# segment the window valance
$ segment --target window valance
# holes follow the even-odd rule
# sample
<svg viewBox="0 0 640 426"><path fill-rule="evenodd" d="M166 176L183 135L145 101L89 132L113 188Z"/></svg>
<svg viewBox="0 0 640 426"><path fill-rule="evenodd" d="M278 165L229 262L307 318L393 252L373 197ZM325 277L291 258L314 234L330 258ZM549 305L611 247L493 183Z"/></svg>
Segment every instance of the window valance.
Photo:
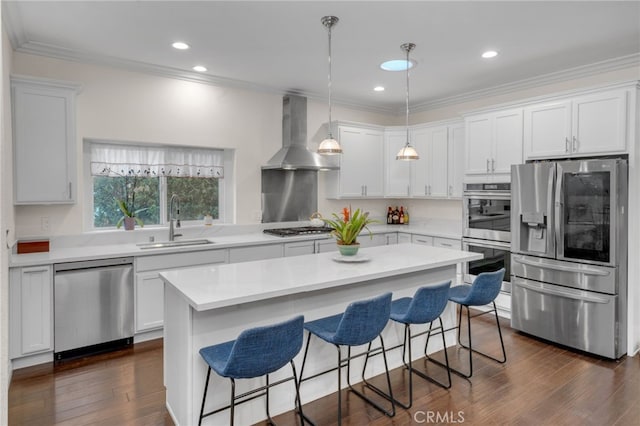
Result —
<svg viewBox="0 0 640 426"><path fill-rule="evenodd" d="M96 176L116 177L121 176L137 176L154 177L158 176L187 177L224 178L224 155L223 150L213 149L203 149L186 147L182 148L174 146L168 147L157 146L127 145L100 143L90 143L90 153L91 175Z"/></svg>

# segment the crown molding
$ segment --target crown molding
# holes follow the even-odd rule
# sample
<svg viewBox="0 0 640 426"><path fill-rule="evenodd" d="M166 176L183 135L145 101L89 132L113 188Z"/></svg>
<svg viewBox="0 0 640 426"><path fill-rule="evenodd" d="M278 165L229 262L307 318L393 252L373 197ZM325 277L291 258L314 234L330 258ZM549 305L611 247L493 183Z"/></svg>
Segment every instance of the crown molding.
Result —
<svg viewBox="0 0 640 426"><path fill-rule="evenodd" d="M262 85L245 81L197 73L169 67L161 66L135 61L63 48L43 43L28 41L21 24L15 4L3 2L2 20L14 50L21 53L36 55L76 62L117 68L135 72L199 83L279 95L294 94L317 100L325 100L324 96L306 91ZM640 65L640 52L629 55L520 80L504 84L420 103L411 106L411 113L421 112L489 97L502 95L550 84ZM399 116L405 113L404 107L384 107L338 98L331 101L336 105L369 112Z"/></svg>
<svg viewBox="0 0 640 426"><path fill-rule="evenodd" d="M412 107L412 112L421 112L436 108L452 105L475 100L491 96L497 96L536 87L574 79L636 66L640 66L640 53L637 53L625 56L577 67L546 74L527 79L520 80L480 90L468 92L458 95L439 99L422 103Z"/></svg>

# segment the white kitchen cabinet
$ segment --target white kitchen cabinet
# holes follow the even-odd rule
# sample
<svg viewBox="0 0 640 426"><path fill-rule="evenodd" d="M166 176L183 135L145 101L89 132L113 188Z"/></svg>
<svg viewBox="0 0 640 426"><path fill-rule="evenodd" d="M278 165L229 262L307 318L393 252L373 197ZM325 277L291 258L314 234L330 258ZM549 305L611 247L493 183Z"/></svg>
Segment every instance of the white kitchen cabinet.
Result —
<svg viewBox="0 0 640 426"><path fill-rule="evenodd" d="M380 198L384 196L384 175L383 171L384 139L383 128L363 126L359 127L339 125L337 132L343 151L340 157L340 170L326 172L327 184L327 197L332 198Z"/></svg>
<svg viewBox="0 0 640 426"><path fill-rule="evenodd" d="M398 244L398 233L387 233L386 235L385 233L386 245L397 244Z"/></svg>
<svg viewBox="0 0 640 426"><path fill-rule="evenodd" d="M571 157L589 155L617 154L626 152L627 107L629 94L628 90L618 89L531 105L524 110L524 153L527 160L561 157Z"/></svg>
<svg viewBox="0 0 640 426"><path fill-rule="evenodd" d="M31 267L15 268L10 269L9 306L9 357L12 359L41 352L53 351L53 277L51 265Z"/></svg>
<svg viewBox="0 0 640 426"><path fill-rule="evenodd" d="M446 238L440 237L433 237L433 246L436 247L451 249L461 250L462 248L461 240L457 239Z"/></svg>
<svg viewBox="0 0 640 426"><path fill-rule="evenodd" d="M14 204L64 204L75 203L77 192L76 178L77 172L76 162L75 113L75 97L80 86L76 84L23 77L11 77L12 92L14 171Z"/></svg>
<svg viewBox="0 0 640 426"><path fill-rule="evenodd" d="M461 197L463 170L462 166L464 139L464 127L462 123L457 123L450 125L443 125L413 129L413 142L420 156L419 160L411 162L411 197L456 198Z"/></svg>
<svg viewBox="0 0 640 426"><path fill-rule="evenodd" d="M315 253L321 253L338 251L338 249L337 244L335 239L331 238L332 239L320 240L316 240L315 243Z"/></svg>
<svg viewBox="0 0 640 426"><path fill-rule="evenodd" d="M233 248L229 249L229 263L235 263L258 260L276 258L284 256L284 249L283 244L269 244L265 245L262 245Z"/></svg>
<svg viewBox="0 0 640 426"><path fill-rule="evenodd" d="M135 332L140 333L163 327L164 317L164 282L159 275L160 271L168 270L173 268L194 266L221 263L227 263L228 250L209 250L192 252L176 253L148 256L141 256L136 258L136 272L134 290L134 304Z"/></svg>
<svg viewBox="0 0 640 426"><path fill-rule="evenodd" d="M410 234L399 232L397 235L397 242L398 244L411 243L412 237L412 235Z"/></svg>
<svg viewBox="0 0 640 426"><path fill-rule="evenodd" d="M465 120L465 179L470 180L490 182L510 181L510 169L512 164L521 164L523 160L523 108L518 108L467 116Z"/></svg>
<svg viewBox="0 0 640 426"><path fill-rule="evenodd" d="M400 161L396 160L396 154L406 145L406 130L391 130L385 132L385 149L384 162L385 178L384 195L387 197L408 197L410 194L411 172L411 161Z"/></svg>
<svg viewBox="0 0 640 426"><path fill-rule="evenodd" d="M314 254L315 252L315 241L300 241L298 242L284 243L284 257L299 256L299 255Z"/></svg>
<svg viewBox="0 0 640 426"><path fill-rule="evenodd" d="M420 235L413 234L411 237L411 242L414 244L419 244L424 245L433 246L433 238L432 236L428 236Z"/></svg>

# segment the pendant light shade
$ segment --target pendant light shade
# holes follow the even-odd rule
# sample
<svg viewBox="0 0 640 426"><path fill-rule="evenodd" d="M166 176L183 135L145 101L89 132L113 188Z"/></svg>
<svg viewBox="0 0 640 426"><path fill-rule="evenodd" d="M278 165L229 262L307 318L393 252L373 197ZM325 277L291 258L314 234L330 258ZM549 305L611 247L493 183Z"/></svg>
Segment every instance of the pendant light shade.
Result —
<svg viewBox="0 0 640 426"><path fill-rule="evenodd" d="M406 141L405 145L398 153L395 160L418 160L419 156L416 150L410 143L409 118L409 70L410 66L409 53L417 46L412 43L406 43L401 45L401 47L406 53L406 60L407 64L406 71Z"/></svg>
<svg viewBox="0 0 640 426"><path fill-rule="evenodd" d="M339 19L334 16L326 16L321 19L322 24L328 29L328 82L329 104L329 110L328 133L327 138L322 141L319 146L317 152L324 155L333 155L342 153L342 149L338 141L334 137L333 139L331 121L332 123L331 110L332 105L331 102L332 75L331 46L331 31L333 26L338 23Z"/></svg>

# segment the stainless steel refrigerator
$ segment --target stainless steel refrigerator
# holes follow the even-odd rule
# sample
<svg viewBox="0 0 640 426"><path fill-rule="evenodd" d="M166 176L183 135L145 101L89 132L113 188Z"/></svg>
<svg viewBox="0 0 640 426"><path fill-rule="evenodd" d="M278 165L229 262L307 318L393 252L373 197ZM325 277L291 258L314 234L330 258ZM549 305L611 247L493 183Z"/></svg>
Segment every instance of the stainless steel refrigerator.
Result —
<svg viewBox="0 0 640 426"><path fill-rule="evenodd" d="M513 328L547 340L608 358L618 358L626 353L627 331L627 211L628 187L627 164L626 159L585 159L566 161L545 161L512 166L511 239L511 272L512 276L511 323Z"/></svg>

